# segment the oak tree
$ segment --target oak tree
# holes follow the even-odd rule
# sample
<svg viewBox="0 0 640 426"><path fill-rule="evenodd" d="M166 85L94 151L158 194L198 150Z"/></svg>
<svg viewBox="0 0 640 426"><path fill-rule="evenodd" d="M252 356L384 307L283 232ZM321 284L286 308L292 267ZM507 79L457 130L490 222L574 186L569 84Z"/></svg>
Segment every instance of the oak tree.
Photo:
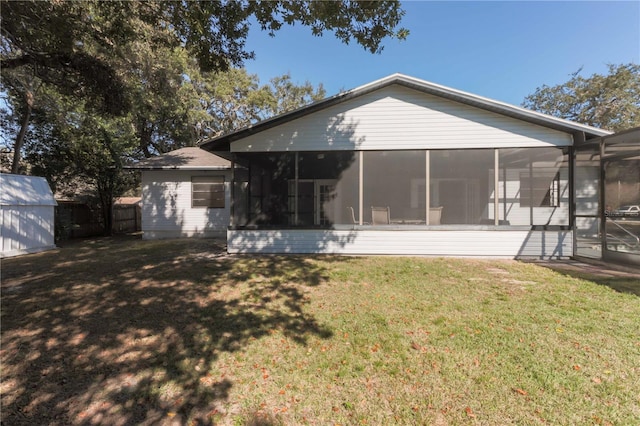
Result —
<svg viewBox="0 0 640 426"><path fill-rule="evenodd" d="M618 131L634 127L640 126L640 65L632 64L608 65L608 75L594 74L589 77L580 76L580 70L572 75L571 79L564 83L554 86L545 85L539 88L532 94L527 96L523 103L524 107L550 115L609 130Z"/></svg>

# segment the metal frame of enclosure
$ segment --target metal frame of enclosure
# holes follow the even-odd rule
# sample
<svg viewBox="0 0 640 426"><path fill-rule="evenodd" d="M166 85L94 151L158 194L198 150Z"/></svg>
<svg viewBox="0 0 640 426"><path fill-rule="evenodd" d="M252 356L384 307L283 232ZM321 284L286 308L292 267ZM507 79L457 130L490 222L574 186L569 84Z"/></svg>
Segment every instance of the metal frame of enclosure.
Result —
<svg viewBox="0 0 640 426"><path fill-rule="evenodd" d="M626 215L618 211L622 205L640 205L640 127L612 135L586 141L576 141L573 158L574 164L574 223L575 227L574 240L574 256L607 261L640 265L640 216Z"/></svg>

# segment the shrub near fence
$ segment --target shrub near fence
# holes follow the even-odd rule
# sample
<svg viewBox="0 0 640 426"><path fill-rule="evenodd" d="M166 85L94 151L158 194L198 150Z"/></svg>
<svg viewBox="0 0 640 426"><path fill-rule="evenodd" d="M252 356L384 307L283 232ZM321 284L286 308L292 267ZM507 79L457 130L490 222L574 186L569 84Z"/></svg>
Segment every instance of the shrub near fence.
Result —
<svg viewBox="0 0 640 426"><path fill-rule="evenodd" d="M55 211L55 232L57 241L73 238L78 238L102 235L104 229L101 218L100 212L97 208L93 208L87 203L72 201L59 201Z"/></svg>

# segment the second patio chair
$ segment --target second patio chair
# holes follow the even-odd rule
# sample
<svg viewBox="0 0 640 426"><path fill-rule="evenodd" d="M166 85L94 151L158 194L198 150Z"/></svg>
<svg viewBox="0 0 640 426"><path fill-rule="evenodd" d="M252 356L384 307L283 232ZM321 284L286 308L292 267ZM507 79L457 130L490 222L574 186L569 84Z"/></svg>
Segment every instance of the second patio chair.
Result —
<svg viewBox="0 0 640 426"><path fill-rule="evenodd" d="M371 206L372 223L373 225L390 224L390 207L375 207Z"/></svg>

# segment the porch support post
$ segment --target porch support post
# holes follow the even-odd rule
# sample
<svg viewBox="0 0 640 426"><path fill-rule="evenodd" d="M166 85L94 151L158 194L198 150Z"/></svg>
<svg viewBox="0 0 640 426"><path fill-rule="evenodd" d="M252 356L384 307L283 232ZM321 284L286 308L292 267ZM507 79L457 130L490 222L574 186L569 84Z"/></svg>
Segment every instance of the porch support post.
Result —
<svg viewBox="0 0 640 426"><path fill-rule="evenodd" d="M599 204L598 208L599 224L601 243L601 251L602 255L601 258L604 258L607 250L606 225L606 217L605 213L606 208L605 189L606 170L605 169L605 157L606 151L605 140L602 136L599 141L599 162L600 166L599 185Z"/></svg>
<svg viewBox="0 0 640 426"><path fill-rule="evenodd" d="M533 215L534 211L533 206L533 186L534 188L533 181L533 155L529 150L528 154L529 164L529 182L528 195L530 223L532 227L534 223L534 219Z"/></svg>
<svg viewBox="0 0 640 426"><path fill-rule="evenodd" d="M508 213L507 206L508 202L507 193L508 195L507 188L507 170L504 166L502 172L503 176L503 196L504 200L503 207L503 217L505 221L506 221L508 217Z"/></svg>
<svg viewBox="0 0 640 426"><path fill-rule="evenodd" d="M298 195L299 187L299 167L298 163L299 157L299 153L295 151L294 158L295 165L294 168L295 172L294 181L294 223L296 226L298 223L298 205L299 193Z"/></svg>
<svg viewBox="0 0 640 426"><path fill-rule="evenodd" d="M568 183L567 181L569 204L569 216L568 220L570 229L574 231L576 222L575 219L576 211L575 188L575 148L572 146L567 148L568 170ZM561 198L561 192L558 197ZM559 193L561 188L559 186Z"/></svg>
<svg viewBox="0 0 640 426"><path fill-rule="evenodd" d="M363 211L364 207L363 198L363 172L364 168L363 159L364 159L363 155L363 151L358 151L359 161L359 172L358 189L359 217L358 219L359 225L363 225Z"/></svg>
<svg viewBox="0 0 640 426"><path fill-rule="evenodd" d="M428 225L430 224L430 220L429 216L430 210L430 151L426 149L425 154L425 193L426 219L425 224Z"/></svg>
<svg viewBox="0 0 640 426"><path fill-rule="evenodd" d="M576 223L576 212L577 210L575 188L576 188L575 182L576 162L577 161L576 154L578 146L584 144L586 138L584 132L578 132L573 135L574 141L573 145L568 148L568 177L569 199L569 224L570 228L573 232L574 240L574 254L577 246L575 229Z"/></svg>
<svg viewBox="0 0 640 426"><path fill-rule="evenodd" d="M499 149L495 148L494 151L494 225L498 226L499 224L499 164Z"/></svg>
<svg viewBox="0 0 640 426"><path fill-rule="evenodd" d="M251 222L252 214L254 207L251 196L252 194L252 164L249 160L248 164L247 177L247 184L246 203L245 205L247 210L246 214L245 225Z"/></svg>
<svg viewBox="0 0 640 426"><path fill-rule="evenodd" d="M230 189L230 226L235 226L235 202L236 198L235 183L235 156L232 157L230 164L231 168Z"/></svg>

